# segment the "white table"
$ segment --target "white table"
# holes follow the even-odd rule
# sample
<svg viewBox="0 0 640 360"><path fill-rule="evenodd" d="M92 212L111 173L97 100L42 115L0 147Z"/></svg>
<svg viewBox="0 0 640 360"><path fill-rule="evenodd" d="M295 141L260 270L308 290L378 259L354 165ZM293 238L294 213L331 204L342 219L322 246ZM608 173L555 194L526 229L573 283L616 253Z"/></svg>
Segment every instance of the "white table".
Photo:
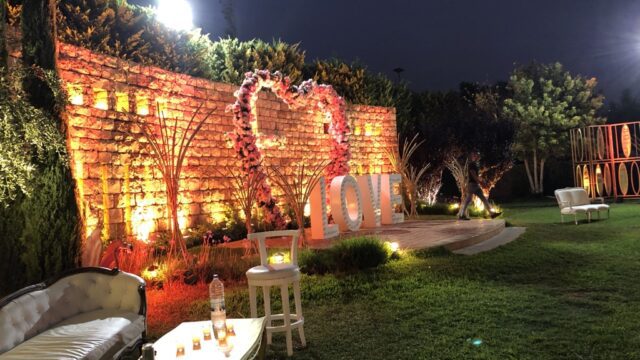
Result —
<svg viewBox="0 0 640 360"><path fill-rule="evenodd" d="M156 360L172 359L176 359L177 344L184 344L185 355L178 358L183 360L192 359L204 359L213 360L217 359L226 360L238 360L255 359L259 352L263 341L263 335L265 327L265 317L262 318L234 319L226 319L227 323L233 325L236 336L233 342L233 346L227 358L218 345L218 341L214 337L210 321L184 322L179 325L156 341L153 346L156 353ZM192 345L193 336L200 336L201 350L193 350ZM205 341L203 338L203 329L207 327L210 329L212 339Z"/></svg>

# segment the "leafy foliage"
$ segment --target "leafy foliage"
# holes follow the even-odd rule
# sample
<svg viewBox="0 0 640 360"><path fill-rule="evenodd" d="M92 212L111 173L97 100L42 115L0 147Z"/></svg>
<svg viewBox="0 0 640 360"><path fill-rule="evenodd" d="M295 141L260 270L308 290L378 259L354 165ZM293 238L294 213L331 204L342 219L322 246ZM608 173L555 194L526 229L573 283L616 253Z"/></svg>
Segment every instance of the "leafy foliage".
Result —
<svg viewBox="0 0 640 360"><path fill-rule="evenodd" d="M504 103L504 113L516 122L516 139L514 145L515 154L526 163L532 193L543 193L542 182L545 161L549 158L567 156L569 145L569 129L575 127L603 123L605 119L597 113L603 104L604 97L596 93L596 78L586 78L579 75L572 75L559 63L545 64L534 63L514 69L507 88L513 93Z"/></svg>
<svg viewBox="0 0 640 360"><path fill-rule="evenodd" d="M169 70L186 73L196 76L211 77L211 68L208 62L209 51L211 43L207 36L201 35L199 31L187 32L173 31L154 19L153 11L149 8L129 4L125 1L105 0L71 0L58 2L58 37L62 41L110 55L144 64L155 65Z"/></svg>
<svg viewBox="0 0 640 360"><path fill-rule="evenodd" d="M243 42L233 38L228 38L212 43L209 58L212 70L211 80L237 84L243 83L245 73L259 69L268 69L273 72L278 71L289 76L293 84L301 81L305 55L304 51L300 50L298 44L289 44L279 40L274 40L270 43L257 39Z"/></svg>
<svg viewBox="0 0 640 360"><path fill-rule="evenodd" d="M311 78L320 83L332 85L341 96L349 102L357 104L395 107L399 134L410 133L411 114L413 103L413 95L405 83L396 84L382 74L370 72L364 65L357 61L350 63L334 58L327 60L316 60L312 63L305 66L304 71L305 78Z"/></svg>

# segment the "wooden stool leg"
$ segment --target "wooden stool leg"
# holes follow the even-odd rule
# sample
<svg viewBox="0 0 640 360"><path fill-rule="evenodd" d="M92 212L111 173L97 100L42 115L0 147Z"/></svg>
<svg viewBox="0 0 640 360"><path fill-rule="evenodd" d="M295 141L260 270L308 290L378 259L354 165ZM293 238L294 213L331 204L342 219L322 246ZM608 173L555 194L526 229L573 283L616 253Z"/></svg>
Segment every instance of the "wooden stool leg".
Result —
<svg viewBox="0 0 640 360"><path fill-rule="evenodd" d="M268 328L272 326L271 315L270 292L270 287L268 286L263 286L263 293L264 303L265 315ZM272 332L267 329L266 331L267 339L267 344L271 344L272 342Z"/></svg>
<svg viewBox="0 0 640 360"><path fill-rule="evenodd" d="M292 336L290 324L290 308L289 303L288 284L282 284L281 287L281 292L283 313L284 325L286 337L287 351L288 356L292 356L293 354L292 340Z"/></svg>
<svg viewBox="0 0 640 360"><path fill-rule="evenodd" d="M300 285L299 281L295 281L293 284L294 290L294 298L297 317L297 320L303 319L301 300L301 296ZM298 329L300 338L302 346L306 346L306 340L305 338L303 324L298 327Z"/></svg>
<svg viewBox="0 0 640 360"><path fill-rule="evenodd" d="M256 287L251 285L249 285L249 291L250 305L251 317L253 318L257 318L257 306L256 291Z"/></svg>

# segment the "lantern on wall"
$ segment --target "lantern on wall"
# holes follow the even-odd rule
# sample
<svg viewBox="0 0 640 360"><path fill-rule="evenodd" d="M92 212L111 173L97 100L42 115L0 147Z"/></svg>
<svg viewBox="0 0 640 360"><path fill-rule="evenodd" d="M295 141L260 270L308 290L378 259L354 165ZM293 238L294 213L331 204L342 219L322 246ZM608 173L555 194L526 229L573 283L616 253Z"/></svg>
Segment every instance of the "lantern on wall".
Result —
<svg viewBox="0 0 640 360"><path fill-rule="evenodd" d="M109 105L108 100L108 91L104 89L96 88L93 89L94 102L93 107L99 109L104 110L108 110Z"/></svg>

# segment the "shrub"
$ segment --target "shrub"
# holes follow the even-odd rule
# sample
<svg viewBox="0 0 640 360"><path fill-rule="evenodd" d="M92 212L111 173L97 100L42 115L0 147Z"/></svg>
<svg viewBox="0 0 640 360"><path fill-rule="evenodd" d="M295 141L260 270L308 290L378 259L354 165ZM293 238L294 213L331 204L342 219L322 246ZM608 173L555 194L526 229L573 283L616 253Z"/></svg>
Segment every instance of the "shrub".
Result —
<svg viewBox="0 0 640 360"><path fill-rule="evenodd" d="M420 203L418 206L418 213L421 215L455 215L459 212L459 207L452 206L452 204L459 204L459 202L449 204L445 203L436 203L432 205L429 205L425 203ZM480 210L472 203L468 208L470 216L479 217L484 216L485 214L484 210Z"/></svg>
<svg viewBox="0 0 640 360"><path fill-rule="evenodd" d="M429 205L425 203L418 204L418 213L421 215L453 215L458 210L452 208L449 204L441 203L436 203L432 205Z"/></svg>
<svg viewBox="0 0 640 360"><path fill-rule="evenodd" d="M346 273L376 267L387 262L391 255L383 242L376 238L368 237L356 237L343 240L328 249L320 250L306 250L301 252L299 258L299 264L302 272L309 274L324 274L330 272Z"/></svg>
<svg viewBox="0 0 640 360"><path fill-rule="evenodd" d="M336 266L336 270L340 272L347 272L360 270L375 267L385 263L388 259L389 255L385 247L383 242L376 238L368 237L357 237L344 240L340 242L331 248Z"/></svg>
<svg viewBox="0 0 640 360"><path fill-rule="evenodd" d="M335 264L335 260L330 250L314 250L308 249L300 252L298 259L299 266L302 272L308 274L317 274L321 275L332 271L336 268Z"/></svg>

